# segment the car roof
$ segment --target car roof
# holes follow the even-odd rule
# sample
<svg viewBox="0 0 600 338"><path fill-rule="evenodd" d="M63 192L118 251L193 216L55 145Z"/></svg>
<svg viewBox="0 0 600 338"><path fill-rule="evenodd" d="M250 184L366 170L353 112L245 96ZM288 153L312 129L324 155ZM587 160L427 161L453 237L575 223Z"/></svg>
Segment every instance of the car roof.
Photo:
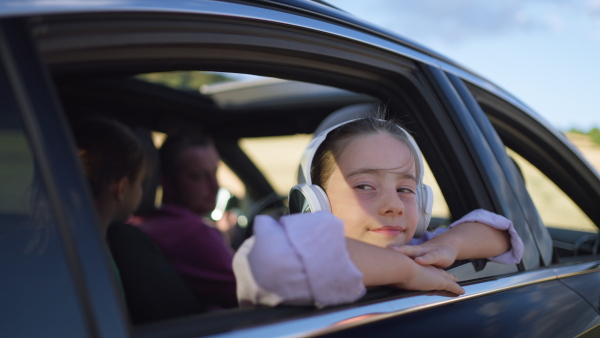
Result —
<svg viewBox="0 0 600 338"><path fill-rule="evenodd" d="M40 18L43 23L45 18L68 18L78 14L93 15L128 14L168 14L221 16L233 18L260 20L268 22L297 25L304 29L322 30L330 34L340 34L345 37L357 40L363 43L376 45L379 49L386 49L398 54L404 54L410 58L439 68L494 93L510 103L518 107L538 122L547 127L551 126L545 120L517 98L490 81L452 60L398 34L365 21L321 1L293 0L253 0L243 1L173 0L168 2L160 0L112 0L108 1L62 0L23 0L0 2L0 18L19 17ZM345 29L351 29L356 34L344 35L352 32ZM290 20L289 14L294 15L294 20ZM314 26L319 22L325 24ZM302 21L305 17L308 21Z"/></svg>
<svg viewBox="0 0 600 338"><path fill-rule="evenodd" d="M197 0L193 1L179 0L112 0L108 1L94 0L89 1L83 0L48 0L44 1L34 0L0 1L0 18L30 16L59 15L84 13L89 14L94 13L129 12L133 13L146 12L151 13L155 12L187 13L219 14L219 10L214 5L215 1ZM332 22L395 42L479 77L472 71L455 61L417 42L402 36L394 32L361 19L323 1L301 0L249 0L243 2L250 6L282 9L323 21ZM226 5L229 1L220 1L219 6Z"/></svg>

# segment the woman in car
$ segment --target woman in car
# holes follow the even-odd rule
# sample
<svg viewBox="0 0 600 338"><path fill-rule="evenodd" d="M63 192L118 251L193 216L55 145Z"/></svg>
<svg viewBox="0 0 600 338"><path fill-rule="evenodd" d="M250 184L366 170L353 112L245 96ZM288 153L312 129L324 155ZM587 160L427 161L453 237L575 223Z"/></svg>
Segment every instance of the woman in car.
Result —
<svg viewBox="0 0 600 338"><path fill-rule="evenodd" d="M116 121L102 118L93 118L80 123L75 129L75 133L79 154L93 197L103 236L106 237L117 275L120 279L132 323L140 323L160 320L207 311L173 268L171 264L152 240L138 228L125 223L140 204L142 193L142 183L145 177L146 156L141 142L129 128Z"/></svg>

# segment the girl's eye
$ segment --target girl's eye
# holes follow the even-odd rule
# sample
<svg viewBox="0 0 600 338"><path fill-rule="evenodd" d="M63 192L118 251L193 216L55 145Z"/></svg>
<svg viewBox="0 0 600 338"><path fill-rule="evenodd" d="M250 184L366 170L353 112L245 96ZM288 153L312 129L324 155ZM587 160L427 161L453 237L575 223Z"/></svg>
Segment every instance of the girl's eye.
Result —
<svg viewBox="0 0 600 338"><path fill-rule="evenodd" d="M371 190L375 189L371 186L366 184L362 184L355 186L356 189L363 190Z"/></svg>
<svg viewBox="0 0 600 338"><path fill-rule="evenodd" d="M415 194L415 191L413 189L409 188L406 188L402 187L404 188L399 188L398 187L397 192L402 193L408 193Z"/></svg>

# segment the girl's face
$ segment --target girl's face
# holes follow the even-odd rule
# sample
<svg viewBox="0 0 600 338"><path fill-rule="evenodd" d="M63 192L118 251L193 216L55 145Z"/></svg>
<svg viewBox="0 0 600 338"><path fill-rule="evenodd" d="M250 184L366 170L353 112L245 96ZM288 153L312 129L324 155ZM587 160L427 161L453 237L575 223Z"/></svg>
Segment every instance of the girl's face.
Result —
<svg viewBox="0 0 600 338"><path fill-rule="evenodd" d="M407 145L386 132L358 137L350 141L336 159L337 166L324 186L331 205L333 214L344 221L346 236L382 247L392 244L406 244L412 239L418 220L418 210L415 193L417 184L415 162Z"/></svg>

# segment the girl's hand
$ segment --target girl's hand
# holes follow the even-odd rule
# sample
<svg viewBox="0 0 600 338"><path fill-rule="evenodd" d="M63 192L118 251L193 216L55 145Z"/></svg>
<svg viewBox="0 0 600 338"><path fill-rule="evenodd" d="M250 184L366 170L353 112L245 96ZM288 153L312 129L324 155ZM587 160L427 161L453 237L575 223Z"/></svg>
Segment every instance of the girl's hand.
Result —
<svg viewBox="0 0 600 338"><path fill-rule="evenodd" d="M410 275L410 278L405 282L396 284L395 286L402 289L425 291L437 290L444 291L448 291L458 295L464 294L465 290L457 284L457 278L451 274L441 269L431 266L422 266L413 263L414 269Z"/></svg>
<svg viewBox="0 0 600 338"><path fill-rule="evenodd" d="M425 243L420 245L411 245L391 246L390 248L406 255L414 259L419 264L423 266L431 265L440 268L444 268L453 264L457 257L457 250L455 246L444 243L429 243Z"/></svg>
<svg viewBox="0 0 600 338"><path fill-rule="evenodd" d="M375 286L392 285L401 289L425 291L439 290L448 291L459 295L465 292L456 282L457 278L445 271L431 265L421 265L416 263L414 259L406 255L391 249L379 247L354 239L346 238L346 245L352 261L356 267L360 270L363 275L363 284L368 287Z"/></svg>

